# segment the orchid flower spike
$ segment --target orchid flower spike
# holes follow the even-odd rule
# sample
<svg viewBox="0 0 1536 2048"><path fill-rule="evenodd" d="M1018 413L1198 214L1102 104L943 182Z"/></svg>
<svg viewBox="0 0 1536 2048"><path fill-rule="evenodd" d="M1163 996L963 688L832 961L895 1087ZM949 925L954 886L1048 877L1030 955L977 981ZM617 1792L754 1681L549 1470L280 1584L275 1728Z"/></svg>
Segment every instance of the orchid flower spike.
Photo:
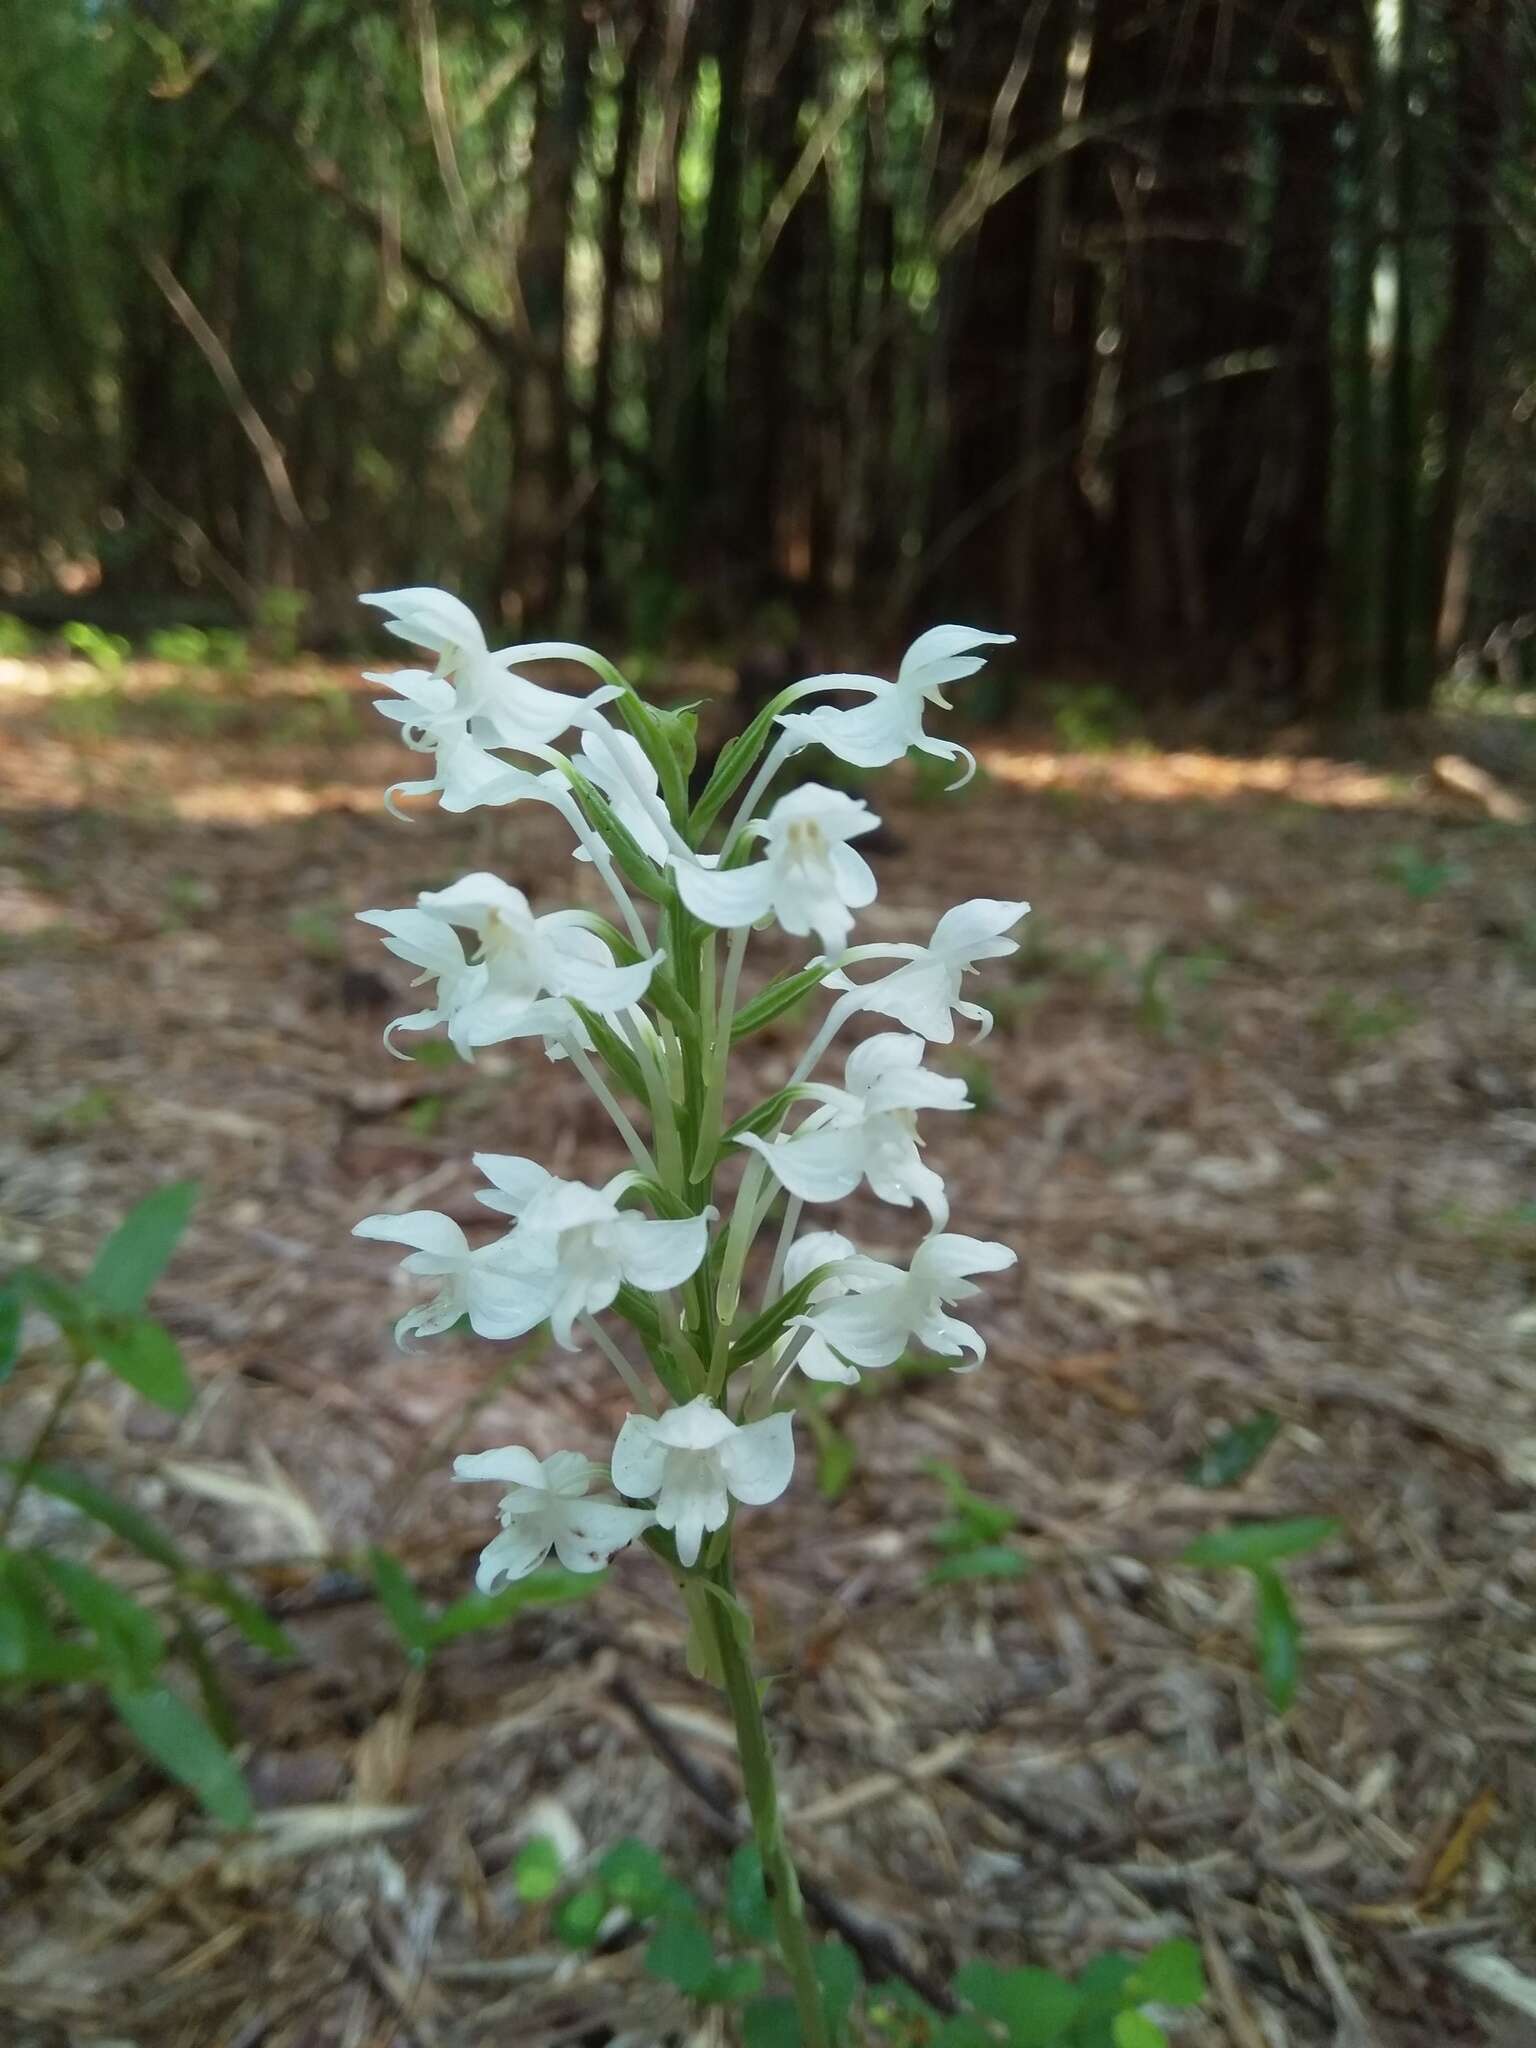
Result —
<svg viewBox="0 0 1536 2048"><path fill-rule="evenodd" d="M579 1317L596 1315L610 1306L625 1283L647 1293L662 1293L690 1279L704 1259L712 1211L684 1219L652 1219L619 1208L617 1198L635 1177L623 1172L601 1188L558 1178L536 1163L515 1155L474 1154L474 1163L494 1190L479 1197L485 1206L517 1218L517 1228L507 1246L507 1264L531 1295L542 1301L556 1341L566 1349L576 1348L574 1325Z"/></svg>
<svg viewBox="0 0 1536 2048"><path fill-rule="evenodd" d="M654 1419L631 1413L621 1428L612 1456L612 1477L617 1490L631 1499L654 1499L656 1525L674 1533L679 1561L689 1569L697 1563L704 1534L725 1526L732 1498L746 1505L764 1505L780 1497L791 1481L794 1459L791 1415L784 1411L747 1425L736 1424L703 1395Z"/></svg>
<svg viewBox="0 0 1536 2048"><path fill-rule="evenodd" d="M969 764L960 782L967 781L975 766L972 755L957 743L929 737L922 727L927 704L950 708L942 687L982 669L987 658L971 651L980 646L1010 644L1014 636L955 625L938 626L919 636L905 652L895 684L864 676L832 675L820 679L827 687L861 691L868 701L849 707L822 705L809 712L785 712L777 721L795 750L819 744L850 765L873 768L892 764L914 748L946 760L962 759Z"/></svg>
<svg viewBox="0 0 1536 2048"><path fill-rule="evenodd" d="M827 950L841 950L853 923L852 912L874 902L878 887L868 862L847 842L878 827L879 819L862 801L814 783L805 783L777 800L765 819L745 828L765 841L766 858L747 866L725 870L701 860L675 856L673 864L682 901L695 916L716 927L737 928L751 925L772 914L787 933L803 937L814 931Z"/></svg>
<svg viewBox="0 0 1536 2048"><path fill-rule="evenodd" d="M985 1359L986 1341L969 1325L945 1313L946 1305L981 1293L969 1275L1007 1270L1017 1262L1014 1250L1002 1244L947 1232L926 1237L906 1268L864 1257L852 1260L835 1298L818 1299L796 1323L812 1331L812 1339L852 1366L875 1368L893 1365L915 1341L941 1357L971 1356L971 1371Z"/></svg>
<svg viewBox="0 0 1536 2048"><path fill-rule="evenodd" d="M1018 951L1018 941L1005 935L1030 911L1028 902L976 899L947 910L940 918L926 947L903 942L869 949L864 958L878 954L905 962L892 972L871 983L854 983L839 969L827 975L824 986L849 992L848 1010L872 1011L887 1016L932 1042L952 1043L955 1014L979 1025L978 1037L985 1037L992 1027L991 1013L982 1006L961 1000L962 980L981 960L1005 957Z"/></svg>
<svg viewBox="0 0 1536 2048"><path fill-rule="evenodd" d="M915 1112L924 1108L958 1110L971 1108L963 1080L931 1073L920 1066L926 1047L920 1036L883 1032L863 1042L847 1057L844 1087L807 1083L798 1092L820 1104L793 1134L770 1140L748 1133L737 1141L759 1152L781 1184L793 1197L816 1202L841 1199L866 1178L874 1193L904 1208L920 1200L938 1229L948 1221L948 1205L941 1177L920 1161Z"/></svg>
<svg viewBox="0 0 1536 2048"><path fill-rule="evenodd" d="M519 1036L582 1037L572 1002L609 1016L640 1001L662 956L659 952L630 966L617 966L606 943L588 927L587 913L571 910L536 916L522 893L491 874L477 872L440 891L422 893L415 910L359 912L360 920L383 930L387 948L423 970L417 981L437 980L435 1006L395 1021L387 1031L427 1029L444 1022L455 1047L467 1059L475 1048ZM452 927L468 926L480 941L470 961Z"/></svg>
<svg viewBox="0 0 1536 2048"><path fill-rule="evenodd" d="M478 1336L503 1339L521 1336L536 1327L548 1313L542 1295L512 1273L506 1264L507 1238L472 1250L461 1226L438 1212L415 1211L366 1217L353 1227L353 1236L412 1246L400 1269L407 1273L436 1279L442 1284L432 1300L408 1311L395 1324L396 1342L406 1349L409 1337L439 1335L465 1315Z"/></svg>
<svg viewBox="0 0 1536 2048"><path fill-rule="evenodd" d="M637 741L628 733L619 732L598 720L585 729L576 765L605 794L617 818L644 853L660 864L666 860L670 848L678 843L660 793L658 773ZM547 772L540 780L559 787L569 795L571 785L557 768ZM583 847L574 856L586 862L593 856Z"/></svg>
<svg viewBox="0 0 1536 2048"><path fill-rule="evenodd" d="M651 1511L628 1507L610 1498L588 1498L589 1487L604 1471L578 1452L557 1451L541 1461L533 1452L518 1445L456 1457L453 1474L458 1481L505 1481L509 1488L498 1504L502 1531L482 1551L475 1583L481 1593L493 1593L539 1568L553 1551L559 1563L570 1572L589 1573L605 1567L612 1555L653 1523Z"/></svg>

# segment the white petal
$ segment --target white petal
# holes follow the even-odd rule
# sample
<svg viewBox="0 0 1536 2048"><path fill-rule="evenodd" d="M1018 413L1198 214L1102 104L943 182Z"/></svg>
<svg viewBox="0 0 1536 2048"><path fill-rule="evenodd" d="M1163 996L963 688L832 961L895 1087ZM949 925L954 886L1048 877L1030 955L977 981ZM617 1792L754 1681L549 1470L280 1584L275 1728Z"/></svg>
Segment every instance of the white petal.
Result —
<svg viewBox="0 0 1536 2048"><path fill-rule="evenodd" d="M816 1307L806 1319L831 1347L858 1365L873 1368L894 1364L906 1348L911 1335L910 1294L902 1275L900 1284L884 1286L866 1293L851 1293Z"/></svg>
<svg viewBox="0 0 1536 2048"><path fill-rule="evenodd" d="M844 1068L848 1089L864 1095L879 1082L895 1073L915 1070L921 1063L927 1049L922 1038L902 1033L881 1033L862 1041L849 1055Z"/></svg>
<svg viewBox="0 0 1536 2048"><path fill-rule="evenodd" d="M547 939L543 949L550 993L572 999L601 1014L625 1009L639 1002L646 992L656 968L664 956L659 952L630 966L615 966L609 954L606 965L594 961L582 947L571 944L575 931L549 930L550 918L540 919L540 936Z"/></svg>
<svg viewBox="0 0 1536 2048"><path fill-rule="evenodd" d="M771 844L777 844L795 823L813 822L829 840L845 841L875 829L881 822L867 804L844 791L812 782L804 782L775 801L764 822L765 830Z"/></svg>
<svg viewBox="0 0 1536 2048"><path fill-rule="evenodd" d="M613 1483L619 1492L633 1498L653 1498L660 1487L666 1458L666 1447L658 1441L655 1419L630 1413L621 1429L613 1450L611 1468Z"/></svg>
<svg viewBox="0 0 1536 2048"><path fill-rule="evenodd" d="M437 1212L413 1211L396 1215L380 1214L363 1219L353 1227L352 1234L362 1238L402 1244L446 1258L461 1258L468 1255L468 1243L462 1228L451 1219Z"/></svg>
<svg viewBox="0 0 1536 2048"><path fill-rule="evenodd" d="M489 921L493 914L515 925L533 922L527 897L495 875L478 872L461 878L442 891L423 891L418 900L420 909L448 922L478 929Z"/></svg>
<svg viewBox="0 0 1536 2048"><path fill-rule="evenodd" d="M920 699L915 710L891 684L881 683L868 703L849 708L822 706L809 713L786 713L777 721L798 746L820 745L849 765L870 768L886 766L902 758L921 731Z"/></svg>
<svg viewBox="0 0 1536 2048"><path fill-rule="evenodd" d="M1017 1254L1012 1247L997 1241L988 1241L957 1233L943 1233L927 1238L910 1262L913 1275L931 1281L1008 1270L1017 1263Z"/></svg>
<svg viewBox="0 0 1536 2048"><path fill-rule="evenodd" d="M707 1396L698 1396L686 1404L668 1411L657 1423L658 1440L668 1449L712 1450L735 1434L737 1426Z"/></svg>
<svg viewBox="0 0 1536 2048"><path fill-rule="evenodd" d="M794 1451L791 1413L780 1412L739 1428L734 1436L721 1446L717 1455L731 1495L746 1505L764 1505L778 1498L790 1484L794 1467Z"/></svg>
<svg viewBox="0 0 1536 2048"><path fill-rule="evenodd" d="M424 968L434 975L450 974L466 965L463 944L450 926L420 909L405 908L396 910L367 910L357 914L357 920L382 931L387 950L410 963Z"/></svg>
<svg viewBox="0 0 1536 2048"><path fill-rule="evenodd" d="M453 1466L454 1479L464 1481L495 1481L534 1487L543 1486L542 1463L532 1451L520 1446L507 1446L477 1453L463 1454L455 1458Z"/></svg>
<svg viewBox="0 0 1536 2048"><path fill-rule="evenodd" d="M959 1356L969 1353L979 1365L986 1357L986 1343L972 1327L935 1309L921 1319L913 1333L926 1348L941 1356Z"/></svg>
<svg viewBox="0 0 1536 2048"><path fill-rule="evenodd" d="M708 1243L708 1220L702 1217L673 1220L658 1220L626 1215L612 1230L627 1282L644 1291L659 1292L679 1286L696 1272L705 1255Z"/></svg>
<svg viewBox="0 0 1536 2048"><path fill-rule="evenodd" d="M729 1497L715 1459L701 1455L673 1454L668 1460L666 1478L656 1504L656 1521L660 1527L673 1531L680 1561L689 1568L697 1562L703 1534L723 1526L729 1515Z"/></svg>
<svg viewBox="0 0 1536 2048"><path fill-rule="evenodd" d="M484 1265L477 1265L472 1258L467 1278L466 1314L475 1333L489 1339L505 1340L523 1336L543 1322L552 1313L548 1293L527 1281Z"/></svg>
<svg viewBox="0 0 1536 2048"><path fill-rule="evenodd" d="M674 856L673 867L681 900L690 912L704 922L722 929L753 925L769 914L773 904L773 873L771 864L765 861L723 872Z"/></svg>
<svg viewBox="0 0 1536 2048"><path fill-rule="evenodd" d="M558 1560L568 1571L589 1572L603 1568L614 1554L654 1523L655 1517L649 1510L625 1507L617 1503L583 1500L569 1511L555 1530L554 1549Z"/></svg>
<svg viewBox="0 0 1536 2048"><path fill-rule="evenodd" d="M601 1469L579 1452L565 1450L552 1453L541 1462L542 1482L549 1492L571 1500L584 1496L595 1477L600 1475Z"/></svg>
<svg viewBox="0 0 1536 2048"><path fill-rule="evenodd" d="M854 909L862 908L874 902L877 894L876 878L867 861L853 847L840 843L831 849L830 863L837 886L844 902Z"/></svg>
<svg viewBox="0 0 1536 2048"><path fill-rule="evenodd" d="M476 1197L484 1206L518 1218L534 1197L548 1191L556 1178L546 1168L532 1160L518 1156L480 1152L472 1155L472 1164L497 1192L492 1195L481 1194Z"/></svg>
<svg viewBox="0 0 1536 2048"><path fill-rule="evenodd" d="M796 1239L786 1258L783 1277L786 1292L798 1285L819 1266L847 1260L856 1256L856 1247L838 1232L817 1231L808 1233Z"/></svg>
<svg viewBox="0 0 1536 2048"><path fill-rule="evenodd" d="M753 1134L744 1135L738 1142L760 1153L785 1190L803 1201L826 1201L839 1199L853 1191L863 1174L863 1155L847 1131L836 1129L797 1134L771 1143Z"/></svg>
<svg viewBox="0 0 1536 2048"><path fill-rule="evenodd" d="M1017 942L1007 939L1006 934L1029 913L1028 902L996 899L973 899L947 910L937 922L930 943L932 950L970 959L1002 957L1017 950Z"/></svg>
<svg viewBox="0 0 1536 2048"><path fill-rule="evenodd" d="M813 1331L794 1357L794 1367L807 1377L822 1383L856 1384L860 1376L858 1368L843 1359L818 1335Z"/></svg>
<svg viewBox="0 0 1536 2048"><path fill-rule="evenodd" d="M386 629L413 644L444 653L457 649L482 653L486 647L483 633L472 611L462 601L444 590L426 586L363 594L358 601L382 609L393 615L386 621Z"/></svg>
<svg viewBox="0 0 1536 2048"><path fill-rule="evenodd" d="M1012 644L1015 635L992 633L969 627L951 624L932 627L913 641L903 658L898 674L898 683L911 683L923 674L925 687L930 687L926 672L970 654L979 646ZM983 657L962 673L970 673L982 665ZM957 676L951 675L937 680L955 680Z"/></svg>
<svg viewBox="0 0 1536 2048"><path fill-rule="evenodd" d="M551 1548L551 1533L543 1516L529 1516L516 1520L500 1532L482 1552L475 1581L478 1590L485 1594L494 1592L504 1585L525 1577L545 1561Z"/></svg>
<svg viewBox="0 0 1536 2048"><path fill-rule="evenodd" d="M937 1172L923 1164L914 1145L908 1158L898 1159L883 1157L872 1158L868 1170L869 1187L880 1197L898 1206L909 1207L915 1197L927 1209L934 1228L941 1230L948 1220L949 1207L943 1181Z"/></svg>
<svg viewBox="0 0 1536 2048"><path fill-rule="evenodd" d="M401 702L377 701L375 706L384 716L403 722L415 722L424 712L430 719L456 715L458 708L457 694L452 683L444 676L422 669L406 669L392 672L363 672L364 680L382 685L399 692Z"/></svg>

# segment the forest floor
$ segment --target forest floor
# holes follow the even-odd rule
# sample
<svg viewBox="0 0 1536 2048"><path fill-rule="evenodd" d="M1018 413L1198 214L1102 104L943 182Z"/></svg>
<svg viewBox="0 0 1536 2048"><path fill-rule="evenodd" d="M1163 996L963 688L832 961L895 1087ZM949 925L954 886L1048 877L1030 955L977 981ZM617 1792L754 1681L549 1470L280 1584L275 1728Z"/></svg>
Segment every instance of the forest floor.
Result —
<svg viewBox="0 0 1536 2048"><path fill-rule="evenodd" d="M1203 1942L1214 1993L1179 2043L1410 2048L1536 2041L1536 882L1529 830L1492 823L1410 760L1384 768L1295 747L1262 758L1138 747L1078 755L1012 735L984 746L981 786L941 803L897 775L876 799L894 833L868 935L921 936L946 904L976 893L1033 898L1024 950L993 979L995 1034L952 1055L979 1108L931 1137L960 1229L1016 1243L1020 1265L989 1290L987 1367L969 1378L890 1375L834 1411L820 1497L807 1435L792 1497L740 1522L741 1582L759 1630L796 1849L864 1948L939 1980L971 1954L1064 1967L1185 1931ZM305 1651L294 1667L227 1652L262 1829L233 1845L152 1774L111 1720L67 1701L9 1707L0 1742L0 2010L15 2048L295 2048L723 2040L643 1974L637 1946L572 1957L513 1881L519 1843L541 1833L575 1855L638 1833L711 1888L732 1823L730 1740L717 1699L687 1678L672 1588L644 1557L622 1557L594 1600L462 1641L414 1671L352 1562L369 1542L393 1548L434 1600L458 1594L489 1531L485 1495L446 1483L456 1449L608 1443L625 1399L600 1357L446 1341L396 1354L394 1253L347 1235L373 1209L430 1206L473 1219L471 1148L533 1152L564 1174L605 1178L615 1148L570 1074L513 1048L462 1065L392 1063L379 1042L408 979L351 916L489 864L549 902L569 899L573 873L554 817L390 820L379 799L403 759L343 676L306 671L209 682L138 667L104 683L72 668L0 663L0 1265L41 1256L67 1271L146 1189L192 1173L201 1204L157 1299L203 1388L180 1422L92 1382L59 1450L159 1513L194 1554L246 1571ZM1175 1563L1194 1535L1239 1516L1337 1515L1340 1536L1293 1569L1307 1661L1293 1708L1264 1704L1246 1582ZM934 1460L1013 1513L1030 1576L930 1586L945 1500ZM1280 1423L1268 1452L1235 1487L1189 1483L1203 1448L1261 1413ZM846 1226L871 1250L902 1234L875 1203L854 1202ZM752 1083L778 1085L791 1039L754 1040ZM14 1443L36 1411L23 1390L3 1426ZM764 972L795 956L764 941Z"/></svg>

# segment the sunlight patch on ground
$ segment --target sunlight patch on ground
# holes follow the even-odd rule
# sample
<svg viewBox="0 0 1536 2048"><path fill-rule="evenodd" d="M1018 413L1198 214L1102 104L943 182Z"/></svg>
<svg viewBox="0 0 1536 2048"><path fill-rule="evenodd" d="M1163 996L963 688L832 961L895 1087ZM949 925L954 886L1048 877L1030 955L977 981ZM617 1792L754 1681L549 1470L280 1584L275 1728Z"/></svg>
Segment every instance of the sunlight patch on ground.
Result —
<svg viewBox="0 0 1536 2048"><path fill-rule="evenodd" d="M978 761L995 780L1030 790L1067 789L1153 802L1203 801L1222 802L1249 795L1269 795L1329 808L1360 809L1400 808L1419 794L1403 777L1318 757L1271 756L1238 758L1197 751L1162 752L1141 748L1071 755L1053 749L992 746L978 749Z"/></svg>

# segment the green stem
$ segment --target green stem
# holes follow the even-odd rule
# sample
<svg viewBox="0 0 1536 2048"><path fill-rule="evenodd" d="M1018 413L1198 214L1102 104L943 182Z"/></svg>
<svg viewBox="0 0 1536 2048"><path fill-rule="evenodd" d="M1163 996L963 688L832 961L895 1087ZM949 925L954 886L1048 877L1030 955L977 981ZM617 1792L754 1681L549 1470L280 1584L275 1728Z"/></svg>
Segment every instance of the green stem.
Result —
<svg viewBox="0 0 1536 2048"><path fill-rule="evenodd" d="M0 1547L8 1541L23 1498L53 1438L77 1392L89 1362L89 1357L77 1354L61 1380L38 1430L16 1469L11 1491L0 1519Z"/></svg>
<svg viewBox="0 0 1536 2048"><path fill-rule="evenodd" d="M789 1977L801 2031L802 2048L828 2048L828 2035L797 1876L782 1824L773 1760L754 1673L731 1610L724 1601L711 1595L705 1604L733 1719L746 1794L783 1962ZM717 1583L734 1606L728 1587L728 1561Z"/></svg>

